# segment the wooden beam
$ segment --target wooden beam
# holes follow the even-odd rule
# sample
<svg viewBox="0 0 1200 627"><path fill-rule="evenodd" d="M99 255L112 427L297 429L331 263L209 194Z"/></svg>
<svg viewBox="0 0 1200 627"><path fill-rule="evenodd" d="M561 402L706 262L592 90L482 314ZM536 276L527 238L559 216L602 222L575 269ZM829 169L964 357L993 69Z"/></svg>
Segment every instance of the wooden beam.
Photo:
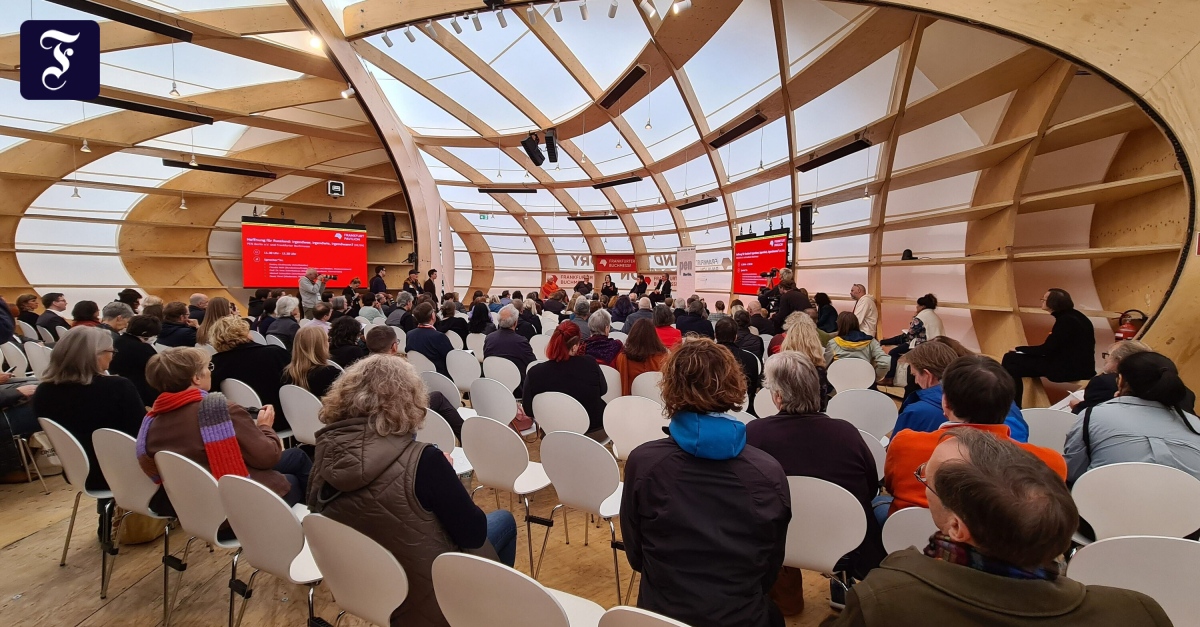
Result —
<svg viewBox="0 0 1200 627"><path fill-rule="evenodd" d="M1114 202L1130 198L1183 182L1182 173L1177 170L1172 171L1089 185L1071 187L1023 196L1020 202L1020 213L1032 213L1090 204Z"/></svg>
<svg viewBox="0 0 1200 627"><path fill-rule="evenodd" d="M1184 246L1180 243L1168 243L1152 245L1100 247L1059 250L1049 250L1018 252L1014 252L1013 257L1014 261L1059 261L1085 259L1110 259L1158 254L1163 253L1179 253Z"/></svg>
<svg viewBox="0 0 1200 627"><path fill-rule="evenodd" d="M1039 154L1052 152L1081 144L1147 127L1153 126L1153 122L1137 104L1129 102L1052 126L1048 129L1039 146Z"/></svg>
<svg viewBox="0 0 1200 627"><path fill-rule="evenodd" d="M949 178L956 176L989 168L1006 159L1035 138L1034 133L964 151L935 160L892 172L890 190L902 189Z"/></svg>

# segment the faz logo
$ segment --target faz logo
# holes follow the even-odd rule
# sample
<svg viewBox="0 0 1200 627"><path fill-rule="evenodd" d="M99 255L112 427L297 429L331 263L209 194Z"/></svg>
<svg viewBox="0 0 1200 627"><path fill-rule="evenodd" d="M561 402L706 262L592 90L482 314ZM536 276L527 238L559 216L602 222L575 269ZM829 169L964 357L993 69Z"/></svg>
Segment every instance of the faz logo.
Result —
<svg viewBox="0 0 1200 627"><path fill-rule="evenodd" d="M100 95L100 40L98 23L86 20L29 20L22 23L20 35L20 91L25 100L92 100Z"/></svg>

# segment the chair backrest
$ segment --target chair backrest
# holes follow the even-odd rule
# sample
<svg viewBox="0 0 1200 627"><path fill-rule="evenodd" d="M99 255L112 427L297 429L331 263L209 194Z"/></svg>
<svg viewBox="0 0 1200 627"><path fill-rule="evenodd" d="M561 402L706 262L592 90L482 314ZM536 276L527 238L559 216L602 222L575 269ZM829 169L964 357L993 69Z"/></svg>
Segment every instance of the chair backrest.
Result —
<svg viewBox="0 0 1200 627"><path fill-rule="evenodd" d="M431 360L422 353L414 350L406 353L408 359L410 363L418 373L425 372L436 372L436 367Z"/></svg>
<svg viewBox="0 0 1200 627"><path fill-rule="evenodd" d="M328 366L334 367L336 369L340 372L344 372L344 368L342 365L331 359L326 362Z"/></svg>
<svg viewBox="0 0 1200 627"><path fill-rule="evenodd" d="M304 444L315 445L315 432L326 426L319 419L319 413L322 407L321 400L309 391L295 385L288 384L280 387L280 402L283 413L288 417L288 422L296 439Z"/></svg>
<svg viewBox="0 0 1200 627"><path fill-rule="evenodd" d="M652 399L662 405L661 390L659 386L662 378L662 373L657 371L649 371L638 375L633 381L631 385L631 395Z"/></svg>
<svg viewBox="0 0 1200 627"><path fill-rule="evenodd" d="M462 336L453 331L446 331L444 333L449 340L454 350L463 350L465 346Z"/></svg>
<svg viewBox="0 0 1200 627"><path fill-rule="evenodd" d="M517 479L529 466L528 450L520 436L505 423L482 415L465 419L461 433L464 452L474 467L478 481L483 485L512 492Z"/></svg>
<svg viewBox="0 0 1200 627"><path fill-rule="evenodd" d="M1175 468L1151 463L1127 462L1104 466L1085 472L1073 485L1072 494L1080 516L1092 526L1097 540L1119 536L1136 535L1149 535L1181 538L1200 529L1200 480Z"/></svg>
<svg viewBox="0 0 1200 627"><path fill-rule="evenodd" d="M345 611L376 625L390 625L390 614L405 601L409 591L407 575L393 554L369 537L346 525L318 514L310 514L304 518L301 524L314 559L338 606Z"/></svg>
<svg viewBox="0 0 1200 627"><path fill-rule="evenodd" d="M483 558L460 553L443 553L433 561L432 572L435 594L444 617L451 627L493 627L499 625L523 625L533 623L541 627L569 627L570 623L563 608L552 594L534 579L502 564Z"/></svg>
<svg viewBox="0 0 1200 627"><path fill-rule="evenodd" d="M598 623L598 627L688 627L686 624L649 611L634 607L626 606L618 606L607 610Z"/></svg>
<svg viewBox="0 0 1200 627"><path fill-rule="evenodd" d="M279 336L270 334L266 336L266 341L267 345L275 346L280 348L287 349L286 345Z"/></svg>
<svg viewBox="0 0 1200 627"><path fill-rule="evenodd" d="M26 343L26 355L28 359L29 370L39 379L43 377L46 370L49 366L52 352L51 348L34 343Z"/></svg>
<svg viewBox="0 0 1200 627"><path fill-rule="evenodd" d="M1120 588L1144 593L1157 601L1173 624L1178 626L1195 625L1200 614L1200 596L1195 593L1194 584L1200 576L1200 542L1176 538L1148 536L1128 536L1101 540L1081 548L1069 562L1067 577L1086 585L1099 585Z"/></svg>
<svg viewBox="0 0 1200 627"><path fill-rule="evenodd" d="M544 361L548 359L546 353L546 349L550 339L550 335L541 334L533 336L529 341L536 359L540 361Z"/></svg>
<svg viewBox="0 0 1200 627"><path fill-rule="evenodd" d="M542 335L548 336L552 336L553 332L559 323L558 315L551 312L544 312L541 314L542 322Z"/></svg>
<svg viewBox="0 0 1200 627"><path fill-rule="evenodd" d="M46 418L39 418L38 422L49 438L52 445L61 462L66 480L75 489L86 492L85 482L90 472L90 463L85 450L75 436L53 420Z"/></svg>
<svg viewBox="0 0 1200 627"><path fill-rule="evenodd" d="M849 492L836 484L812 477L788 476L788 480L792 503L804 505L793 508L792 518L787 528L784 565L831 574L838 560L858 546L865 536L867 528L866 513L857 499Z"/></svg>
<svg viewBox="0 0 1200 627"><path fill-rule="evenodd" d="M852 389L839 392L828 404L827 415L847 421L856 427L881 439L894 428L898 415L898 409L893 399L878 391L862 389Z"/></svg>
<svg viewBox="0 0 1200 627"><path fill-rule="evenodd" d="M517 406L511 391L501 383L492 379L484 378L478 378L471 384L470 388L472 407L478 415L492 418L506 425L517 416Z"/></svg>
<svg viewBox="0 0 1200 627"><path fill-rule="evenodd" d="M226 379L220 384L221 392L230 401L247 408L262 408L262 403L258 395L248 384L236 379Z"/></svg>
<svg viewBox="0 0 1200 627"><path fill-rule="evenodd" d="M160 344L156 342L152 345L156 352L157 353L162 353L171 348L173 348L168 346ZM267 344L270 344L269 340Z"/></svg>
<svg viewBox="0 0 1200 627"><path fill-rule="evenodd" d="M493 356L484 358L483 365L483 376L492 379L499 381L512 391L516 391L521 384L522 374L517 366L511 361L502 357Z"/></svg>
<svg viewBox="0 0 1200 627"><path fill-rule="evenodd" d="M778 414L779 410L774 401L773 396L770 390L765 388L758 391L755 396L753 404L755 412L760 418L766 418Z"/></svg>
<svg viewBox="0 0 1200 627"><path fill-rule="evenodd" d="M526 374L528 377L528 374L533 367L542 363L545 363L546 360L540 360L538 361L534 361L529 363L526 368Z"/></svg>
<svg viewBox="0 0 1200 627"><path fill-rule="evenodd" d="M586 433L590 424L589 416L586 410L575 398L559 392L543 392L533 397L532 408L535 422L547 433L559 431L565 431L578 434Z"/></svg>
<svg viewBox="0 0 1200 627"><path fill-rule="evenodd" d="M450 404L457 408L462 406L461 392L452 380L432 370L419 372L419 376L425 384L428 392L440 392Z"/></svg>
<svg viewBox="0 0 1200 627"><path fill-rule="evenodd" d="M38 326L37 329L39 335L42 341L48 344L52 344L56 342L56 338L44 327Z"/></svg>
<svg viewBox="0 0 1200 627"><path fill-rule="evenodd" d="M267 340L263 335L257 331L251 329L250 334L251 339L256 343L262 345L267 345Z"/></svg>
<svg viewBox="0 0 1200 627"><path fill-rule="evenodd" d="M199 348L207 352L210 357L217 353L216 349L213 345L205 343L201 344L196 344L196 348Z"/></svg>
<svg viewBox="0 0 1200 627"><path fill-rule="evenodd" d="M406 347L407 335L403 330L397 327L386 327L393 331L397 339L398 345L397 350L401 352L406 352Z"/></svg>
<svg viewBox="0 0 1200 627"><path fill-rule="evenodd" d="M481 333L468 333L466 340L466 348L474 352L474 354L479 362L482 363L483 359L483 349L486 335Z"/></svg>
<svg viewBox="0 0 1200 627"><path fill-rule="evenodd" d="M160 517L148 507L150 500L158 490L158 486L145 474L138 462L136 451L136 440L127 434L111 429L97 429L92 435L93 446L100 467L118 506L137 513L154 517Z"/></svg>
<svg viewBox="0 0 1200 627"><path fill-rule="evenodd" d="M461 392L469 391L471 384L481 376L481 369L480 362L470 352L459 350L454 350L446 354L446 367L452 379Z"/></svg>
<svg viewBox="0 0 1200 627"><path fill-rule="evenodd" d="M357 321L361 324L365 325L370 324L370 320L363 316L356 316L355 319Z"/></svg>
<svg viewBox="0 0 1200 627"><path fill-rule="evenodd" d="M760 337L763 343L764 349L768 348L773 337L773 335L769 334L760 334Z"/></svg>
<svg viewBox="0 0 1200 627"><path fill-rule="evenodd" d="M297 581L293 573L293 564L305 547L304 533L299 518L280 496L261 484L247 478L230 475L225 475L218 481L218 494L231 526L241 545L243 558L249 561L254 567L292 583L307 583L314 580Z"/></svg>
<svg viewBox="0 0 1200 627"><path fill-rule="evenodd" d="M28 370L28 361L25 355L17 345L11 341L0 344L0 354L2 354L9 370L17 377L24 377Z"/></svg>
<svg viewBox="0 0 1200 627"><path fill-rule="evenodd" d="M33 340L37 340L39 336L33 326L21 320L15 320L17 327L21 330L23 337Z"/></svg>
<svg viewBox="0 0 1200 627"><path fill-rule="evenodd" d="M755 416L744 411L731 411L728 413L736 419L744 424L748 424L752 421L756 419Z"/></svg>
<svg viewBox="0 0 1200 627"><path fill-rule="evenodd" d="M872 434L859 428L860 434L870 450L875 460L879 479L882 480L884 473L886 453L886 449L879 438L877 438Z"/></svg>
<svg viewBox="0 0 1200 627"><path fill-rule="evenodd" d="M617 340L622 342L626 342L628 338L627 334L621 331L616 330L612 330L609 334L609 339Z"/></svg>
<svg viewBox="0 0 1200 627"><path fill-rule="evenodd" d="M541 444L541 461L562 505L599 515L602 504L615 493L621 481L620 472L615 459L604 446L587 436L566 431L557 431L546 435Z"/></svg>
<svg viewBox="0 0 1200 627"><path fill-rule="evenodd" d="M219 541L217 537L219 528L226 521L227 515L218 493L217 482L209 471L191 460L176 453L168 451L160 451L153 456L163 484L180 525L187 533L213 545L228 546L228 542Z"/></svg>
<svg viewBox="0 0 1200 627"><path fill-rule="evenodd" d="M663 430L669 424L669 420L663 416L663 407L654 400L638 396L622 396L607 404L603 418L605 431L613 444L613 452L619 460L625 460L633 449L646 442L667 437Z"/></svg>
<svg viewBox="0 0 1200 627"><path fill-rule="evenodd" d="M910 507L898 511L888 517L882 532L882 540L886 551L890 553L914 546L919 549L923 549L929 542L930 536L938 530L928 508Z"/></svg>
<svg viewBox="0 0 1200 627"><path fill-rule="evenodd" d="M601 398L607 403L622 395L622 387L620 373L616 369L606 365L600 364L599 367L606 381L607 391Z"/></svg>
<svg viewBox="0 0 1200 627"><path fill-rule="evenodd" d="M1073 412L1046 408L1022 409L1022 414L1029 428L1029 443L1048 448L1060 452L1064 450L1067 433L1079 418Z"/></svg>
<svg viewBox="0 0 1200 627"><path fill-rule="evenodd" d="M827 378L831 386L839 393L849 390L858 389L867 389L876 382L876 373L872 363L861 359L839 359L830 364L827 370Z"/></svg>
<svg viewBox="0 0 1200 627"><path fill-rule="evenodd" d="M457 445L453 431L448 422L441 415L429 408L426 408L424 425L416 431L415 436L416 441L437 445L438 449L445 453L451 453Z"/></svg>
<svg viewBox="0 0 1200 627"><path fill-rule="evenodd" d="M312 319L301 319L298 323L299 327L302 328L312 323Z"/></svg>

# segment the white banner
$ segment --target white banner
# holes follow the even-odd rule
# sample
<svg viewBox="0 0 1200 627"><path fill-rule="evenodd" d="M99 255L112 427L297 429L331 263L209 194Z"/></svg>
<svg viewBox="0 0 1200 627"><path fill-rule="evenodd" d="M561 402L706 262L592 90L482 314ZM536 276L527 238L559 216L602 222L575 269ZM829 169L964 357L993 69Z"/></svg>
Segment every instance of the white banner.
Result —
<svg viewBox="0 0 1200 627"><path fill-rule="evenodd" d="M696 247L683 247L678 250L676 258L677 262L677 283L673 288L672 293L679 299L685 299L696 292Z"/></svg>

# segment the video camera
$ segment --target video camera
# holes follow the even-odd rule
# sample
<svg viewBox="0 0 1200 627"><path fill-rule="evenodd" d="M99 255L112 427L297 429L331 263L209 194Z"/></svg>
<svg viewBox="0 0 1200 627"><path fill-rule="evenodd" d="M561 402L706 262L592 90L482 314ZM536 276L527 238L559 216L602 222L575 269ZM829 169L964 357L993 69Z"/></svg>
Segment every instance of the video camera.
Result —
<svg viewBox="0 0 1200 627"><path fill-rule="evenodd" d="M776 267L767 272L760 273L760 277L765 278L774 278L779 275L779 271Z"/></svg>

